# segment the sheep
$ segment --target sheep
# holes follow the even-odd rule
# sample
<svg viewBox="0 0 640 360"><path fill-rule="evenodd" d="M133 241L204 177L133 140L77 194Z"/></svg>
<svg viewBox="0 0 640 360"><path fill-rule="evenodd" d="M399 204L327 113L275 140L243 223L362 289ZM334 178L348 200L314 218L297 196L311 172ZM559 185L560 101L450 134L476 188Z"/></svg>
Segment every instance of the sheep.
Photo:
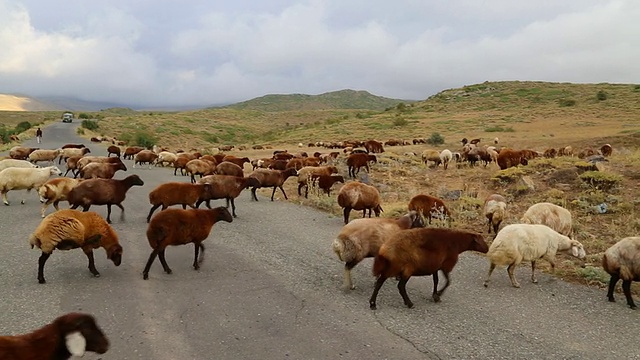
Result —
<svg viewBox="0 0 640 360"><path fill-rule="evenodd" d="M206 175L212 175L215 171L215 167L213 163L206 160L195 159L189 161L185 166L186 171L190 176L191 183L196 183L195 175L200 175L201 178Z"/></svg>
<svg viewBox="0 0 640 360"><path fill-rule="evenodd" d="M134 146L132 147L127 147L124 152L123 158L126 159L133 159L136 154L143 150L144 150L144 148L139 146Z"/></svg>
<svg viewBox="0 0 640 360"><path fill-rule="evenodd" d="M141 166L144 162L145 163L149 164L149 168L151 168L151 165L155 162L159 155L150 150L142 150L134 155L134 163L133 167L135 168L136 164L140 164Z"/></svg>
<svg viewBox="0 0 640 360"><path fill-rule="evenodd" d="M67 169L64 174L65 177L70 170L74 176L75 179L79 173L78 167L77 165L79 161L84 157L81 156L74 156L67 159Z"/></svg>
<svg viewBox="0 0 640 360"><path fill-rule="evenodd" d="M344 177L340 175L326 175L320 174L322 175L312 175L312 181L315 181L317 178L318 188L323 190L329 197L330 195L331 189L333 185L337 182L344 183Z"/></svg>
<svg viewBox="0 0 640 360"><path fill-rule="evenodd" d="M298 170L298 195L301 196L301 190L304 186L305 190L305 198L309 198L308 197L309 182L313 176L327 175L328 176L338 172L338 169L334 166L325 166L321 167L317 166L306 166Z"/></svg>
<svg viewBox="0 0 640 360"><path fill-rule="evenodd" d="M232 176L243 177L244 176L244 172L242 167L236 164L230 162L224 161L220 163L215 167L215 173L221 175L228 175Z"/></svg>
<svg viewBox="0 0 640 360"><path fill-rule="evenodd" d="M39 187L38 192L40 200L43 204L41 211L41 217L45 218L45 212L48 206L53 203L55 210L58 211L59 209L58 205L60 201L67 200L67 194L82 180L62 177L49 180Z"/></svg>
<svg viewBox="0 0 640 360"><path fill-rule="evenodd" d="M501 195L497 194L493 194L488 196L485 200L483 210L484 215L488 221L488 231L489 235L493 226L494 235L498 233L500 224L503 221L506 214L507 200Z"/></svg>
<svg viewBox="0 0 640 360"><path fill-rule="evenodd" d="M543 152L543 156L546 158L555 158L558 154L557 150L554 148L548 148Z"/></svg>
<svg viewBox="0 0 640 360"><path fill-rule="evenodd" d="M155 210L162 206L161 211L166 209L172 205L181 204L184 210L188 206L192 208L196 208L196 202L207 194L211 192L212 185L206 184L197 184L178 182L168 182L159 185L149 193L149 201L152 206L147 217L147 223L149 223Z"/></svg>
<svg viewBox="0 0 640 360"><path fill-rule="evenodd" d="M84 179L99 178L106 179L110 179L114 177L115 173L119 170L127 171L127 168L124 163L120 162L118 163L90 163L83 167L80 171L80 177Z"/></svg>
<svg viewBox="0 0 640 360"><path fill-rule="evenodd" d="M121 159L119 158L114 157L94 156L84 156L77 161L76 165L76 169L78 172L82 170L84 166L88 165L90 163L123 163Z"/></svg>
<svg viewBox="0 0 640 360"><path fill-rule="evenodd" d="M68 161L69 158L77 156L81 157L91 152L89 148L84 147L82 148L69 148L61 149L61 152L58 158L58 163L61 164L63 160L64 161Z"/></svg>
<svg viewBox="0 0 640 360"><path fill-rule="evenodd" d="M381 142L373 140L369 140L364 143L364 147L368 153L383 153L384 151L383 145Z"/></svg>
<svg viewBox="0 0 640 360"><path fill-rule="evenodd" d="M558 156L573 156L573 150L571 146L565 146L567 147L559 148L558 151Z"/></svg>
<svg viewBox="0 0 640 360"><path fill-rule="evenodd" d="M497 162L501 170L505 170L505 169L519 165L519 164L524 165L528 165L528 162L521 151L518 151L510 149L502 149L498 155Z"/></svg>
<svg viewBox="0 0 640 360"><path fill-rule="evenodd" d="M427 149L422 152L421 157L422 161L424 162L427 167L428 165L429 160L430 161L434 162L434 167L437 167L442 161L440 157L440 152L436 151L438 150L433 150Z"/></svg>
<svg viewBox="0 0 640 360"><path fill-rule="evenodd" d="M107 157L110 157L111 154L113 154L117 157L120 158L121 156L121 150L119 146L114 145L110 145L107 149L108 154Z"/></svg>
<svg viewBox="0 0 640 360"><path fill-rule="evenodd" d="M287 165L288 161L286 160L273 160L267 167L268 169L275 170L283 170L287 169Z"/></svg>
<svg viewBox="0 0 640 360"><path fill-rule="evenodd" d="M7 168L14 168L12 167L19 168L37 168L38 166L26 160L8 159L3 159L5 160L0 160L0 171L1 171Z"/></svg>
<svg viewBox="0 0 640 360"><path fill-rule="evenodd" d="M177 157L175 161L173 162L174 168L174 176L176 176L176 173L178 169L180 169L182 175L185 175L186 164L190 161L190 159L186 157Z"/></svg>
<svg viewBox="0 0 640 360"><path fill-rule="evenodd" d="M87 147L83 144L66 144L62 146L61 149L62 149L74 148L79 149Z"/></svg>
<svg viewBox="0 0 640 360"><path fill-rule="evenodd" d="M56 158L60 155L62 151L61 149L49 150L42 149L38 149L30 153L28 157L29 161L35 164L36 163L41 161L45 161L53 163Z"/></svg>
<svg viewBox="0 0 640 360"><path fill-rule="evenodd" d="M177 155L171 152L167 151L161 151L158 155L158 157L156 161L156 164L160 164L161 166L165 166L165 162L168 165L173 165L174 163L177 159Z"/></svg>
<svg viewBox="0 0 640 360"><path fill-rule="evenodd" d="M212 186L211 191L203 195L196 203L196 208L198 208L202 202L206 202L206 206L211 209L210 200L226 198L226 207L229 208L229 204L231 204L233 217L237 217L235 210L235 204L234 199L238 197L242 190L251 187L260 186L258 179L251 177L246 178L228 175L209 175L200 179L199 182L205 184L209 184Z"/></svg>
<svg viewBox="0 0 640 360"><path fill-rule="evenodd" d="M337 197L338 205L343 208L344 220L344 224L349 224L349 215L351 210L363 210L363 219L366 215L367 210L369 210L369 218L371 218L372 209L376 216L379 217L382 211L380 194L377 189L373 186L354 181L347 183L341 187Z"/></svg>
<svg viewBox="0 0 640 360"><path fill-rule="evenodd" d="M107 254L107 258L113 262L115 266L120 266L123 250L119 243L117 234L111 226L98 214L94 212L82 212L71 209L64 209L46 216L31 235L28 241L32 248L37 247L43 252L39 258L38 279L40 284L46 283L44 276L44 265L54 250L68 250L78 248L82 248L89 261L89 269L94 277L100 277L99 273L95 267L93 249L104 248Z"/></svg>
<svg viewBox="0 0 640 360"><path fill-rule="evenodd" d="M446 149L445 149L441 151L439 155L440 162L443 163L443 164L445 171L448 167L449 162L453 159L453 154L450 150Z"/></svg>
<svg viewBox="0 0 640 360"><path fill-rule="evenodd" d="M0 336L0 359L11 360L54 359L66 360L73 356L82 357L88 351L103 354L109 350L109 341L97 324L94 317L88 314L72 312L60 316L50 323L28 334L9 336Z"/></svg>
<svg viewBox="0 0 640 360"><path fill-rule="evenodd" d="M394 233L401 230L418 227L424 227L424 223L421 216L415 210L410 212L396 219L388 218L368 218L356 219L343 226L339 233L332 243L332 249L336 254L340 261L345 262L344 275L344 287L348 289L355 289L351 276L351 270L365 258L376 256L382 243Z"/></svg>
<svg viewBox="0 0 640 360"><path fill-rule="evenodd" d="M609 144L604 144L600 149L601 154L605 157L607 157L611 156L612 152L612 146Z"/></svg>
<svg viewBox="0 0 640 360"><path fill-rule="evenodd" d="M359 153L355 153L348 156L346 162L348 168L348 172L349 176L355 178L357 173L359 172L361 167L365 167L366 171L369 172L369 162L377 163L377 159L375 155Z"/></svg>
<svg viewBox="0 0 640 360"><path fill-rule="evenodd" d="M241 167L241 169L244 165L244 163L250 163L250 162L249 158L245 157L240 158L232 155L225 155L222 160L223 162L226 161L233 163Z"/></svg>
<svg viewBox="0 0 640 360"><path fill-rule="evenodd" d="M486 253L489 248L481 234L466 231L443 228L419 228L399 231L395 233L384 242L374 260L373 273L377 278L370 301L370 309L374 311L377 307L376 302L377 295L381 287L388 277L399 277L398 289L406 307L410 308L414 306L406 293L406 284L412 275L421 276L432 275L434 283L432 297L435 302L439 302L445 290L451 283L449 275L456 264L460 253L468 250ZM438 270L441 270L447 282L442 289L438 290Z"/></svg>
<svg viewBox="0 0 640 360"><path fill-rule="evenodd" d="M27 160L27 159L32 152L39 149L40 148L34 148L18 146L15 146L10 149L9 155L11 159L23 160Z"/></svg>
<svg viewBox="0 0 640 360"><path fill-rule="evenodd" d="M110 214L111 216L111 206L116 204L121 210L121 220L124 220L124 207L120 204L126 199L126 192L133 186L141 186L145 183L135 174L120 180L112 179L92 179L84 180L72 189L66 197L73 210L82 205L84 211L88 211L91 205L107 205L107 222L111 223Z"/></svg>
<svg viewBox="0 0 640 360"><path fill-rule="evenodd" d="M490 268L483 286L488 287L491 274L497 265L508 266L507 271L513 287L519 288L520 286L514 275L514 268L523 261L531 261L532 269L531 280L534 284L538 282L535 276L535 266L537 260L543 258L549 262L554 272L555 268L555 257L557 251L569 252L573 256L579 259L584 259L586 255L583 245L579 242L557 232L548 226L537 224L512 224L506 226L497 234L490 247L487 256L490 262Z"/></svg>
<svg viewBox="0 0 640 360"><path fill-rule="evenodd" d="M566 209L560 206L550 203L544 202L535 204L529 207L521 219L521 222L527 224L541 224L549 227L561 234L571 237L573 232L572 223L572 217L570 212Z"/></svg>
<svg viewBox="0 0 640 360"><path fill-rule="evenodd" d="M203 261L205 248L202 243L209 235L214 224L219 221L233 222L233 218L226 207L218 207L213 209L168 209L156 215L149 224L146 234L150 245L153 250L150 255L143 271L143 279L147 281L150 268L156 257L158 256L165 272L170 275L172 272L165 260L165 248L170 245L182 245L190 243L194 243L195 249L195 255L193 265L194 269L198 270Z"/></svg>
<svg viewBox="0 0 640 360"><path fill-rule="evenodd" d="M420 194L411 198L408 204L408 210L415 210L428 219L428 223L431 224L431 219L443 219L452 220L452 215L442 199L430 195Z"/></svg>
<svg viewBox="0 0 640 360"><path fill-rule="evenodd" d="M252 177L258 179L259 185L251 187L252 200L258 201L256 193L256 188L267 187L273 187L271 198L273 202L276 189L279 188L287 200L288 198L282 186L287 179L291 176L297 176L297 170L291 168L283 170L257 169L246 177Z"/></svg>
<svg viewBox="0 0 640 360"><path fill-rule="evenodd" d="M7 198L7 193L11 190L27 190L27 193L30 193L31 189L37 189L41 186L53 175L60 175L61 171L55 166L48 166L50 167L38 168L21 168L15 167L3 169L0 173L0 190L3 199L3 203L8 206L10 204ZM21 203L24 204L25 200L23 196Z"/></svg>
<svg viewBox="0 0 640 360"><path fill-rule="evenodd" d="M632 309L637 308L631 295L630 288L632 281L640 281L640 237L626 237L610 247L605 251L602 262L603 269L611 275L607 294L609 302L615 302L614 294L614 290L618 280L623 279L622 288L627 301L627 305Z"/></svg>

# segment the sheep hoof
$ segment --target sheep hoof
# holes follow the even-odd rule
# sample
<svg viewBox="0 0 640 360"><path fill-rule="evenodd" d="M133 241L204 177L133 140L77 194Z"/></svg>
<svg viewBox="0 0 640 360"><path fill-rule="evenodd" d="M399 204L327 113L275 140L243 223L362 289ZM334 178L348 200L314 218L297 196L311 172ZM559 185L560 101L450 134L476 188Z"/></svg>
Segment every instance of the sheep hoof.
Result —
<svg viewBox="0 0 640 360"><path fill-rule="evenodd" d="M38 281L41 285L42 284L46 283L46 280L43 278L39 278Z"/></svg>
<svg viewBox="0 0 640 360"><path fill-rule="evenodd" d="M536 279L532 279L532 283L537 284L538 282L538 280Z"/></svg>
<svg viewBox="0 0 640 360"><path fill-rule="evenodd" d="M148 280L149 276L148 273L143 273L143 280Z"/></svg>
<svg viewBox="0 0 640 360"><path fill-rule="evenodd" d="M411 302L409 302L405 304L408 308L412 308L414 304Z"/></svg>
<svg viewBox="0 0 640 360"><path fill-rule="evenodd" d="M520 288L520 284L516 283L512 284L512 286L516 288Z"/></svg>
<svg viewBox="0 0 640 360"><path fill-rule="evenodd" d="M483 284L485 288L487 288L489 284L488 280L487 282L486 280Z"/></svg>
<svg viewBox="0 0 640 360"><path fill-rule="evenodd" d="M377 310L377 307L375 303L370 303L370 309L373 310Z"/></svg>
<svg viewBox="0 0 640 360"><path fill-rule="evenodd" d="M25 200L23 200L25 199L21 200L21 204L25 204Z"/></svg>
<svg viewBox="0 0 640 360"><path fill-rule="evenodd" d="M10 205L9 202L5 201L4 202L3 201L4 205L9 206Z"/></svg>
<svg viewBox="0 0 640 360"><path fill-rule="evenodd" d="M637 309L637 306L635 304L629 304L630 309L635 309L633 310Z"/></svg>
<svg viewBox="0 0 640 360"><path fill-rule="evenodd" d="M436 303L440 302L440 296L438 294L434 294L433 297L433 301Z"/></svg>
<svg viewBox="0 0 640 360"><path fill-rule="evenodd" d="M614 297L609 297L608 300L610 302L616 302Z"/></svg>

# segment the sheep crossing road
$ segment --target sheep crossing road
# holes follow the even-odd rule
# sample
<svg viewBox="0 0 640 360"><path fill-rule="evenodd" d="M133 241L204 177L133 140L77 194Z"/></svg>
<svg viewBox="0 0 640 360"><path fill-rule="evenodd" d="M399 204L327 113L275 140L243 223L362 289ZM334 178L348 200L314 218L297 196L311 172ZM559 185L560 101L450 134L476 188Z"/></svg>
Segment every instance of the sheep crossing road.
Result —
<svg viewBox="0 0 640 360"><path fill-rule="evenodd" d="M0 207L0 295L0 335L27 333L73 310L93 314L112 344L102 359L508 359L640 359L639 313L629 309L620 295L617 303L607 303L605 291L567 283L540 273L538 285L523 281L521 289L513 289L503 268L495 270L490 288L482 287L489 266L485 257L465 252L452 273L452 285L440 303L430 301L432 281L427 277L412 278L406 287L415 307L407 310L395 286L382 287L377 301L380 310L370 311L368 301L374 287L370 258L354 269L357 289L346 292L342 290L343 268L330 246L343 225L342 219L313 209L279 201L251 202L249 190L238 197L238 217L231 223L216 223L206 244L206 258L199 271L192 270L193 246L169 247L166 258L175 271L172 275L165 274L157 262L151 269L148 280L142 280L142 271L151 250L145 237L149 192L161 183L176 180L189 182L189 177L174 177L170 168L130 168L127 172L117 172L115 178L137 173L146 183L130 190L124 203L127 218L121 222L118 209L114 207L113 226L124 249L121 267L114 267L101 249L94 255L101 278L90 277L86 257L80 250L55 251L47 263L47 284L38 284L36 276L39 251L29 249L27 240L41 220L37 193L28 194L26 205L20 205L20 192L8 193L13 205ZM83 142L91 147L91 155L106 155L106 146L92 144L74 135L77 124L50 124L42 148L54 149L66 143ZM529 266L516 269L519 279L528 278ZM106 207L95 205L92 209L106 217ZM224 205L224 200L215 200L215 206ZM35 138L24 145L35 146ZM84 358L99 358L94 353Z"/></svg>

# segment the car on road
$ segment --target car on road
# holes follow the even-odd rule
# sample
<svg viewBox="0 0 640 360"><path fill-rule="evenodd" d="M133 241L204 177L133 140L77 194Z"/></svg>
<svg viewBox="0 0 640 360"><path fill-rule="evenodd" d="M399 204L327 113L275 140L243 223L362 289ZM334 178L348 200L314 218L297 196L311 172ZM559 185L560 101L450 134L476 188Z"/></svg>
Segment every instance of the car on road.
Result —
<svg viewBox="0 0 640 360"><path fill-rule="evenodd" d="M62 117L62 122L67 123L71 123L73 120L73 113L67 112L65 112Z"/></svg>

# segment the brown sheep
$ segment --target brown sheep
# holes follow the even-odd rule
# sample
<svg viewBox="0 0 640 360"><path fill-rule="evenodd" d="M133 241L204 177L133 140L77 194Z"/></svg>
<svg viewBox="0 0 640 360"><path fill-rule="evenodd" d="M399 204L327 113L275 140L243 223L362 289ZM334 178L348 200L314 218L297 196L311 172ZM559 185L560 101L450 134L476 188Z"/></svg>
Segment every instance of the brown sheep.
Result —
<svg viewBox="0 0 640 360"><path fill-rule="evenodd" d="M145 163L149 164L150 167L154 162L155 162L159 155L150 150L143 150L135 154L133 167L135 168L136 164L140 164L141 165Z"/></svg>
<svg viewBox="0 0 640 360"><path fill-rule="evenodd" d="M144 150L144 148L139 146L134 146L130 147L127 147L124 152L123 158L126 159L130 159L132 160L136 154L143 150Z"/></svg>
<svg viewBox="0 0 640 360"><path fill-rule="evenodd" d="M612 152L612 146L609 144L604 144L600 149L601 154L605 157L607 157L611 156Z"/></svg>
<svg viewBox="0 0 640 360"><path fill-rule="evenodd" d="M384 151L383 144L380 142L373 140L369 140L364 143L364 148L370 153L383 153Z"/></svg>
<svg viewBox="0 0 640 360"><path fill-rule="evenodd" d="M200 175L200 178L207 175L211 175L215 173L216 169L213 163L206 160L195 159L189 161L185 166L186 172L190 177L191 183L196 183L195 175Z"/></svg>
<svg viewBox="0 0 640 360"><path fill-rule="evenodd" d="M521 151L510 149L502 149L498 155L497 161L499 166L501 170L520 165L528 165L528 161L523 155Z"/></svg>
<svg viewBox="0 0 640 360"><path fill-rule="evenodd" d="M287 152L277 152L279 153L274 153L273 159L276 160L285 160L287 161L293 158L294 156L294 155Z"/></svg>
<svg viewBox="0 0 640 360"><path fill-rule="evenodd" d="M567 146L565 147L559 148L558 152L558 156L573 156L573 150L571 146Z"/></svg>
<svg viewBox="0 0 640 360"><path fill-rule="evenodd" d="M222 162L216 166L215 170L216 174L223 175L228 175L240 177L244 177L244 172L242 167L236 164L230 162L224 161Z"/></svg>
<svg viewBox="0 0 640 360"><path fill-rule="evenodd" d="M68 158L78 156L82 157L83 156L91 152L89 148L84 147L82 148L70 148L62 149L62 150L59 157L59 163L60 165L62 161L68 161Z"/></svg>
<svg viewBox="0 0 640 360"><path fill-rule="evenodd" d="M109 341L97 324L93 316L87 314L71 312L59 317L52 322L28 334L9 336L0 336L0 359L11 360L56 359L66 360L73 356L82 357L88 351L103 354L109 350Z"/></svg>
<svg viewBox="0 0 640 360"><path fill-rule="evenodd" d="M408 206L408 210L415 210L428 219L428 223L431 224L431 219L446 219L450 221L452 220L452 215L442 199L432 196L424 194L420 194L411 198Z"/></svg>
<svg viewBox="0 0 640 360"><path fill-rule="evenodd" d="M331 189L333 185L337 182L344 183L344 177L340 175L312 175L312 181L317 180L318 188L323 190L329 197L330 195Z"/></svg>
<svg viewBox="0 0 640 360"><path fill-rule="evenodd" d="M113 158L102 156L85 156L78 160L78 161L76 165L76 170L80 171L84 168L83 167L90 163L111 163L115 164L118 163L122 163L122 160L119 158Z"/></svg>
<svg viewBox="0 0 640 360"><path fill-rule="evenodd" d="M204 155L199 158L201 160L206 160L210 162L215 166L220 162L212 155Z"/></svg>
<svg viewBox="0 0 640 360"><path fill-rule="evenodd" d="M78 162L82 157L83 156L74 156L67 159L67 169L65 172L63 176L66 176L69 171L71 171L75 179L79 173L77 166Z"/></svg>
<svg viewBox="0 0 640 360"><path fill-rule="evenodd" d="M379 217L382 211L380 194L375 187L362 183L356 181L352 181L345 184L339 191L337 198L338 205L343 208L344 219L344 223L348 225L350 210L363 210L363 219L366 215L367 210L369 210L369 217L371 217L372 209L376 216Z"/></svg>
<svg viewBox="0 0 640 360"><path fill-rule="evenodd" d="M61 149L74 148L79 149L87 147L83 144L66 144L62 146Z"/></svg>
<svg viewBox="0 0 640 360"><path fill-rule="evenodd" d="M111 154L113 154L120 159L121 156L121 148L115 145L111 145L107 148L108 156L109 158Z"/></svg>
<svg viewBox="0 0 640 360"><path fill-rule="evenodd" d="M17 146L10 148L9 156L13 159L26 160L32 152L33 152L40 149L38 148L34 148L18 146Z"/></svg>
<svg viewBox="0 0 640 360"><path fill-rule="evenodd" d="M543 156L546 158L554 158L556 157L558 153L556 149L552 148L549 148L544 151Z"/></svg>
<svg viewBox="0 0 640 360"><path fill-rule="evenodd" d="M388 278L393 277L399 278L398 289L407 307L411 308L413 304L406 293L406 284L412 275L425 276L432 275L434 284L432 296L434 302L438 302L446 289L450 284L449 274L456 265L460 253L471 250L487 254L488 246L482 235L471 232L442 228L418 228L399 231L386 240L382 245L374 261L373 272L377 279L370 301L370 308L375 311L377 295L381 287ZM442 271L446 281L445 286L438 291L438 271Z"/></svg>
<svg viewBox="0 0 640 360"><path fill-rule="evenodd" d="M297 170L299 170L303 168L305 163L305 159L301 158L294 158L290 160L289 160L286 165L286 168L293 168Z"/></svg>
<svg viewBox="0 0 640 360"><path fill-rule="evenodd" d="M313 166L308 166L301 168L298 172L298 195L302 197L301 190L304 186L305 190L305 198L308 198L308 194L309 184L313 176L326 175L330 175L338 172L338 169L334 166L325 166L321 167Z"/></svg>
<svg viewBox="0 0 640 360"><path fill-rule="evenodd" d="M95 267L93 250L101 247L105 249L107 256L116 266L120 265L123 251L115 231L100 215L94 212L82 212L70 209L64 209L46 216L28 239L32 249L36 245L42 252L39 260L38 279L41 284L46 282L43 274L45 263L55 249L66 250L82 248L89 261L89 270L96 277L101 276Z"/></svg>
<svg viewBox="0 0 640 360"><path fill-rule="evenodd" d="M369 172L369 162L377 163L377 159L375 155L366 154L360 153L356 153L348 156L346 162L348 169L348 175L355 178L357 173L359 172L361 167L365 167L366 171Z"/></svg>
<svg viewBox="0 0 640 360"><path fill-rule="evenodd" d="M250 161L250 159L246 157L244 157L240 158L232 155L227 155L221 160L223 161L227 161L235 164L243 168L245 163L249 163Z"/></svg>
<svg viewBox="0 0 640 360"><path fill-rule="evenodd" d="M145 183L135 174L127 177L121 180L111 179L92 179L84 180L70 191L67 198L72 209L82 206L84 211L88 211L91 205L107 205L107 222L111 223L110 214L111 216L111 206L116 204L121 210L121 220L124 220L124 207L120 204L126 199L126 192L133 186L141 186Z"/></svg>
<svg viewBox="0 0 640 360"><path fill-rule="evenodd" d="M195 249L195 255L193 265L194 269L198 270L204 258L204 247L202 243L209 235L213 225L219 221L225 221L229 223L233 222L233 217L225 207L218 207L214 209L168 209L156 215L149 224L146 234L150 245L153 250L150 255L143 271L143 279L147 281L150 268L157 256L159 257L164 270L167 274L171 274L172 272L167 263L165 257L165 250L168 245L182 245L190 243L194 243Z"/></svg>
<svg viewBox="0 0 640 360"><path fill-rule="evenodd" d="M268 169L277 170L283 170L287 169L288 160L273 160L267 167Z"/></svg>
<svg viewBox="0 0 640 360"><path fill-rule="evenodd" d="M176 173L179 168L181 171L181 175L185 175L186 166L190 159L186 157L182 157L178 156L174 162L173 164L174 168L174 176L176 176Z"/></svg>
<svg viewBox="0 0 640 360"><path fill-rule="evenodd" d="M297 170L291 168L283 170L257 169L247 176L258 179L259 185L257 186L253 186L251 190L253 200L258 201L256 193L256 188L269 187L273 187L271 198L273 202L276 189L279 188L287 200L288 198L282 186L287 179L291 176L297 176Z"/></svg>
<svg viewBox="0 0 640 360"><path fill-rule="evenodd" d="M597 153L594 149L590 148L585 148L578 153L578 158L583 159L590 156L598 154Z"/></svg>
<svg viewBox="0 0 640 360"><path fill-rule="evenodd" d="M245 178L236 176L224 175L209 175L200 179L199 182L205 184L209 184L212 186L211 191L203 195L196 203L196 208L198 208L202 202L206 202L206 206L211 209L210 200L221 199L226 199L226 207L229 208L229 204L231 204L233 217L237 217L234 199L238 197L242 190L250 187L259 186L260 184L256 178L250 177Z"/></svg>
<svg viewBox="0 0 640 360"><path fill-rule="evenodd" d="M168 182L159 185L149 193L149 201L152 206L147 217L147 223L149 223L155 210L162 206L161 212L172 205L181 204L184 210L188 206L195 209L197 201L202 198L206 198L211 191L212 186L208 184L196 184L177 182Z"/></svg>
<svg viewBox="0 0 640 360"><path fill-rule="evenodd" d="M115 173L119 170L127 171L127 168L124 163L120 162L121 163L90 163L83 167L80 171L80 177L84 179L99 178L106 179L110 179L114 177Z"/></svg>

